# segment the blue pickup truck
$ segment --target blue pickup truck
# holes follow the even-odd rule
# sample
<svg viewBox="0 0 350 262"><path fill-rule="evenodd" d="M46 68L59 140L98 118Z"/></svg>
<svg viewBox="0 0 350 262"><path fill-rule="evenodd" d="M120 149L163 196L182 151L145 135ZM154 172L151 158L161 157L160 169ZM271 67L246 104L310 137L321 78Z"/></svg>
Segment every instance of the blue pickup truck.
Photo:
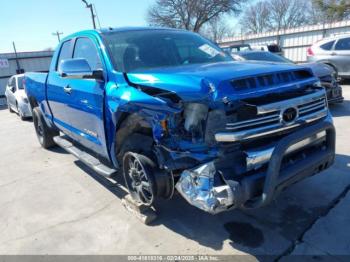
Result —
<svg viewBox="0 0 350 262"><path fill-rule="evenodd" d="M309 68L290 64L271 64L267 62L235 62L213 43L196 34L182 30L153 28L113 28L104 30L84 31L66 37L59 45L53 57L49 73L26 73L25 87L33 113L34 125L40 143L45 149L58 145L73 154L99 174L108 177L123 175L130 194L136 201L146 206L154 205L159 199L170 199L176 190L191 204L212 214L235 208L257 208L268 204L281 190L294 183L325 170L334 163L335 149L335 131L329 110L325 91Z"/></svg>

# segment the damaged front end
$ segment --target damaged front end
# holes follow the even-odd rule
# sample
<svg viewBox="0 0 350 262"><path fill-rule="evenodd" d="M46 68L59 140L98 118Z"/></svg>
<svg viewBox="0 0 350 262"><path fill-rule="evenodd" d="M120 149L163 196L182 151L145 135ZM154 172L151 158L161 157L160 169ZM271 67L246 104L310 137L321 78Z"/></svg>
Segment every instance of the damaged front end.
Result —
<svg viewBox="0 0 350 262"><path fill-rule="evenodd" d="M301 95L294 93L249 100L240 102L241 106L231 111L209 110L206 119L202 140L198 139L200 132L195 132L197 139L197 145L202 142L208 145L208 153L212 147L217 149L217 155L213 159L198 163L195 167L186 169L180 173L176 188L181 195L191 204L211 214L215 214L234 208L256 208L266 205L272 200L276 193L304 178L318 173L327 168L333 163L335 151L335 132L331 117L328 113L326 96L324 90L317 88L312 88ZM200 128L197 121L196 127Z"/></svg>
<svg viewBox="0 0 350 262"><path fill-rule="evenodd" d="M175 94L152 90L152 96L175 106L179 110L165 115L160 123L152 125L156 143L154 149L160 168L173 176L177 191L191 204L211 214L215 214L234 208L257 208L268 204L278 192L290 185L310 176L318 173L332 165L335 153L335 131L328 109L327 99L325 91L307 71L300 70L293 72L285 72L234 80L220 90L208 81L202 81L203 89L207 94L207 98L188 100L170 98ZM285 86L287 82L289 87L283 88L275 92L267 92L269 86ZM264 94L257 95L251 88L258 89L260 84ZM142 91L146 93L151 92L143 87ZM142 86L135 86L140 90ZM223 92L225 88L230 91Z"/></svg>
<svg viewBox="0 0 350 262"><path fill-rule="evenodd" d="M215 214L226 210L234 205L237 198L234 186L222 183L219 179L223 179L223 177L218 177L214 162L210 162L190 170L185 170L182 174L176 186L177 191L191 204L211 214Z"/></svg>
<svg viewBox="0 0 350 262"><path fill-rule="evenodd" d="M176 185L178 192L191 204L203 210L212 214L216 214L234 208L258 208L266 205L271 202L274 196L283 189L309 176L314 175L328 168L334 162L335 152L335 128L329 118L325 121L314 124L292 133L284 137L267 150L263 149L254 157L246 151L246 173L242 175L236 175L232 167L236 165L237 159L232 155L204 164L192 169L183 171Z"/></svg>

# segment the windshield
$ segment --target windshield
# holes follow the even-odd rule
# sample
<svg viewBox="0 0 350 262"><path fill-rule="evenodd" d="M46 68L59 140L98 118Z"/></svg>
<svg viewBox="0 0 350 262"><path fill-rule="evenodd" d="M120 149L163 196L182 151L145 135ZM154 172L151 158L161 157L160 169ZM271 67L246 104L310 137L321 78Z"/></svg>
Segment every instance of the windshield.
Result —
<svg viewBox="0 0 350 262"><path fill-rule="evenodd" d="M251 60L266 61L284 63L293 63L292 61L284 57L268 52L246 52L238 55L240 56L247 60Z"/></svg>
<svg viewBox="0 0 350 262"><path fill-rule="evenodd" d="M183 31L157 30L143 30L141 31L134 31L106 33L103 35L108 48L116 70L124 72L132 72L140 70L155 68L180 66L183 65L220 62L225 61L232 61L232 58L214 44L207 40L196 34Z"/></svg>

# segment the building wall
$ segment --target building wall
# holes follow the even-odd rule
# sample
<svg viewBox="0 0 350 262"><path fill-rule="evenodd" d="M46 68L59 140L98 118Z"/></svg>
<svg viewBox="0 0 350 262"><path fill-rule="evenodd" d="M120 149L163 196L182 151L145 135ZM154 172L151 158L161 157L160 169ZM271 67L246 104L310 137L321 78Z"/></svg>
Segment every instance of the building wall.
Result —
<svg viewBox="0 0 350 262"><path fill-rule="evenodd" d="M26 72L48 71L53 53L52 51L41 51L39 52L27 52L17 53L18 57L19 66ZM8 80L11 76L16 74L17 66L15 57L16 57L14 53L7 53L5 54L0 54L0 59L7 59L9 67L5 68L0 67L0 97L4 96L5 90L6 85Z"/></svg>
<svg viewBox="0 0 350 262"><path fill-rule="evenodd" d="M220 46L225 47L235 44L239 44L262 45L275 43L279 43L283 50L286 57L296 62L305 62L307 59L306 54L307 48L317 41L329 36L336 34L341 34L350 33L350 20L333 23L308 26L301 27L277 31L258 34L245 35L223 39L219 44Z"/></svg>

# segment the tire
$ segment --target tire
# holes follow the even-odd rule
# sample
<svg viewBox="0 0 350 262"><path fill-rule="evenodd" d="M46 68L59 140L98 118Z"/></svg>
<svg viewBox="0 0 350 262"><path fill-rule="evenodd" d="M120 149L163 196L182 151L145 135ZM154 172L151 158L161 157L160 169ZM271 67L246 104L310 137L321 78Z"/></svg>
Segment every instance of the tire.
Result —
<svg viewBox="0 0 350 262"><path fill-rule="evenodd" d="M21 120L23 121L27 119L26 118L23 114L19 107L18 108L18 104L16 103L18 115L19 115Z"/></svg>
<svg viewBox="0 0 350 262"><path fill-rule="evenodd" d="M125 183L132 198L137 202L141 203L145 206L156 206L160 199L166 200L170 199L173 195L175 187L174 184L174 179L173 174L159 168L156 157L153 151L153 144L154 142L152 138L146 135L135 133L126 138L118 155L117 158L122 167L122 171ZM148 194L149 198L143 200L141 195L135 189L132 185L132 177L130 174L130 166L128 162L130 158L134 161L138 161L143 170L146 180L149 184Z"/></svg>
<svg viewBox="0 0 350 262"><path fill-rule="evenodd" d="M48 149L55 146L55 143L53 139L54 137L59 135L59 132L51 129L48 127L45 121L39 108L37 107L33 109L33 120L36 133L40 144L43 148Z"/></svg>
<svg viewBox="0 0 350 262"><path fill-rule="evenodd" d="M153 174L157 168L155 163L149 158L143 155L131 152L127 152L124 156L123 161L123 174L125 183L132 198L137 202L147 207L151 206L155 203L156 197L156 188Z"/></svg>
<svg viewBox="0 0 350 262"><path fill-rule="evenodd" d="M9 112L12 113L14 112L11 107L8 101L7 100L7 104Z"/></svg>

